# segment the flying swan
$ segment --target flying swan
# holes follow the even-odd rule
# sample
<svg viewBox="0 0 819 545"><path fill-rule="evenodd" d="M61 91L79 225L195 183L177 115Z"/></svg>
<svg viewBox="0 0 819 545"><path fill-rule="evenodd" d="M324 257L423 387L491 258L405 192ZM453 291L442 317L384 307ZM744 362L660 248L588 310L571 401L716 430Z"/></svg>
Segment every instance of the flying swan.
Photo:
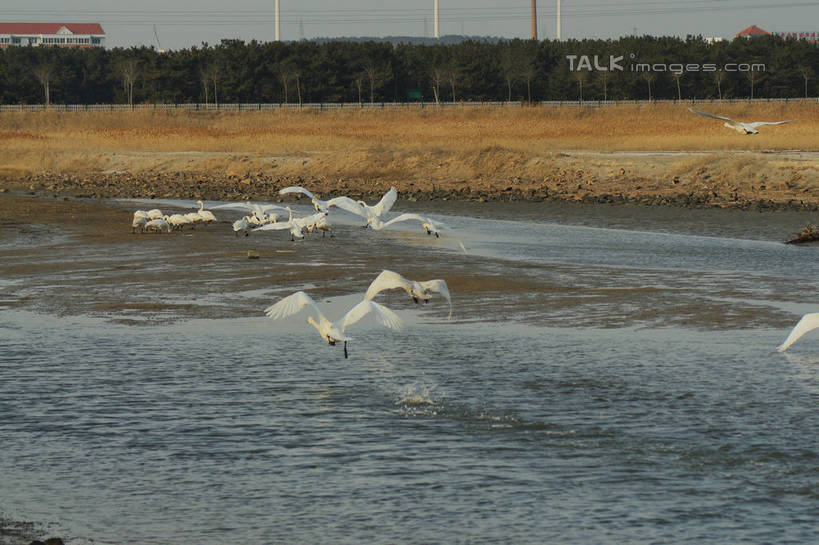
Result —
<svg viewBox="0 0 819 545"><path fill-rule="evenodd" d="M364 227L372 227L381 223L384 216L389 212L396 201L398 194L396 188L392 187L389 191L385 193L381 200L376 204L372 206L367 205L363 200L355 201L348 197L344 196L333 199L327 202L348 212L362 217L367 219L367 225Z"/></svg>
<svg viewBox="0 0 819 545"><path fill-rule="evenodd" d="M724 126L732 129L742 134L758 134L757 127L765 125L777 125L794 122L794 120L771 122L758 122L746 123L734 120L730 118L716 115L689 107L688 110L695 114L707 117L718 119L725 121Z"/></svg>
<svg viewBox="0 0 819 545"><path fill-rule="evenodd" d="M407 221L417 221L421 222L421 225L428 235L435 235L436 238L439 238L439 231L450 230L450 228L444 224L435 221L427 217L414 213L404 213L386 222L382 222L377 219L374 222L370 223L370 227L376 230L380 230L390 226L396 223Z"/></svg>
<svg viewBox="0 0 819 545"><path fill-rule="evenodd" d="M347 349L347 342L353 339L345 335L346 328L357 322L367 315L371 313L381 325L397 330L403 327L401 319L391 310L384 306L369 300L365 299L358 303L341 318L335 322L331 322L326 318L312 298L306 292L298 291L265 309L265 313L269 318L279 319L288 317L295 314L307 306L311 306L317 317L317 321L311 314L306 321L316 328L321 337L331 346L335 346L336 342L343 342L345 360L348 356Z"/></svg>
<svg viewBox="0 0 819 545"><path fill-rule="evenodd" d="M819 313L810 313L804 315L792 330L786 340L776 349L780 352L784 352L786 350L800 338L807 333L819 327Z"/></svg>
<svg viewBox="0 0 819 545"><path fill-rule="evenodd" d="M369 286L365 295L365 299L371 300L382 291L393 289L404 289L416 304L420 301L427 303L432 296L430 292L440 293L445 298L449 304L449 315L448 319L451 319L452 311L452 307L451 298L446 281L441 279L437 279L420 282L407 279L401 275L393 271L387 270L383 270L374 280Z"/></svg>

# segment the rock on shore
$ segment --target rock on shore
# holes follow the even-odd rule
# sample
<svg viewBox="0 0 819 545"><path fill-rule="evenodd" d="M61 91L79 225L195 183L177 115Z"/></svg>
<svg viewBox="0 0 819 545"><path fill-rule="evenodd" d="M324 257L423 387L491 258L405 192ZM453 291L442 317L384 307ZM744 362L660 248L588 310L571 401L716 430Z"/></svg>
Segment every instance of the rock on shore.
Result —
<svg viewBox="0 0 819 545"><path fill-rule="evenodd" d="M772 209L819 210L819 199L800 198L786 191L766 192L757 188L743 189L733 184L712 180L681 183L679 179L655 180L630 176L623 171L602 179L581 170L563 170L539 180L516 178L501 180L454 180L422 183L417 181L334 179L322 177L279 176L262 172L230 173L220 176L209 173L184 171L156 173L96 173L85 175L50 173L32 174L0 182L1 190L13 190L45 195L103 199L120 198L193 199L234 201L257 200L279 200L278 190L291 185L302 185L325 199L341 195L371 201L379 198L394 185L403 199L421 201L444 200L475 201L560 201L613 204L630 204L695 208L712 207L763 210Z"/></svg>

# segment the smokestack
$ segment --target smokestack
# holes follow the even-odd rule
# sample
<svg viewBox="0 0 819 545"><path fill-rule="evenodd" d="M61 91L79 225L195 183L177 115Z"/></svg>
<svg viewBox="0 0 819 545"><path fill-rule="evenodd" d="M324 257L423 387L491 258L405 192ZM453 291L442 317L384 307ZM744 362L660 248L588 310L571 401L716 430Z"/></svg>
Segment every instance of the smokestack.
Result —
<svg viewBox="0 0 819 545"><path fill-rule="evenodd" d="M438 0L434 0L434 38L439 39L439 5Z"/></svg>
<svg viewBox="0 0 819 545"><path fill-rule="evenodd" d="M275 0L275 41L280 41L280 28L279 7L279 0Z"/></svg>
<svg viewBox="0 0 819 545"><path fill-rule="evenodd" d="M557 19L556 34L556 38L559 42L561 39L561 0L557 0Z"/></svg>
<svg viewBox="0 0 819 545"><path fill-rule="evenodd" d="M531 5L531 40L538 40L537 33L537 17L536 4L536 0L532 0Z"/></svg>

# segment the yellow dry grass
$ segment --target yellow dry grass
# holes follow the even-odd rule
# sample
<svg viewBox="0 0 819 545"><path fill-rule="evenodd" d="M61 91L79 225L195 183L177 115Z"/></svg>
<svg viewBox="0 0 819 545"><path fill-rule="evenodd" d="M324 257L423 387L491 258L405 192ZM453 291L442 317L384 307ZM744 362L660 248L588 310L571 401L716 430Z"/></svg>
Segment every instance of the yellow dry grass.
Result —
<svg viewBox="0 0 819 545"><path fill-rule="evenodd" d="M53 151L95 150L100 151L198 151L295 155L319 151L420 151L470 152L495 146L524 153L571 149L600 150L700 150L819 149L819 103L780 102L725 105L705 105L697 107L741 120L768 120L797 119L794 124L763 128L758 136L745 137L723 127L720 121L692 115L684 105L665 104L616 106L601 108L551 107L523 107L374 110L201 112L166 111L98 112L11 112L0 115L0 140L5 148L24 150L46 147Z"/></svg>
<svg viewBox="0 0 819 545"><path fill-rule="evenodd" d="M0 114L0 177L46 171L64 173L121 170L134 172L205 171L215 174L263 172L283 175L415 181L499 181L520 177L537 180L564 169L582 170L598 179L609 179L622 169L630 175L661 179L695 174L705 167L727 179L758 183L768 179L815 185L819 164L815 158L779 165L774 157L760 152L794 150L819 151L819 103L794 101L786 103L703 104L697 108L745 121L795 119L796 123L760 129L760 135L745 136L723 127L721 121L694 115L682 104L621 105L606 107L544 107L444 108L249 111L7 112ZM663 151L705 152L709 154L662 158ZM634 153L609 157L606 152L638 152L655 152L650 160Z"/></svg>

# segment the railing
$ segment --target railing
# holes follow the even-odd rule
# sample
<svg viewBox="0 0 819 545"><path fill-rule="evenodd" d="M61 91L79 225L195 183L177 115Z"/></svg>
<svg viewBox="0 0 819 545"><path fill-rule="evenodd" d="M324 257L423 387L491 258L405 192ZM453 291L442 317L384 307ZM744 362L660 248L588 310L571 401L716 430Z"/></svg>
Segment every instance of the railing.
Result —
<svg viewBox="0 0 819 545"><path fill-rule="evenodd" d="M175 110L190 111L252 111L277 110L404 109L447 108L511 108L524 106L528 103L517 101L466 101L464 102L384 102L307 103L239 103L209 104L196 103L178 104L68 104L52 104L47 106L40 104L26 104L0 105L0 112L27 112L52 111L87 112L96 111L113 112L154 110L167 111ZM778 102L783 103L819 103L819 98L759 98L755 99L699 99L677 100L626 100L544 101L533 103L534 107L603 107L627 105L672 104L717 104L762 103Z"/></svg>

